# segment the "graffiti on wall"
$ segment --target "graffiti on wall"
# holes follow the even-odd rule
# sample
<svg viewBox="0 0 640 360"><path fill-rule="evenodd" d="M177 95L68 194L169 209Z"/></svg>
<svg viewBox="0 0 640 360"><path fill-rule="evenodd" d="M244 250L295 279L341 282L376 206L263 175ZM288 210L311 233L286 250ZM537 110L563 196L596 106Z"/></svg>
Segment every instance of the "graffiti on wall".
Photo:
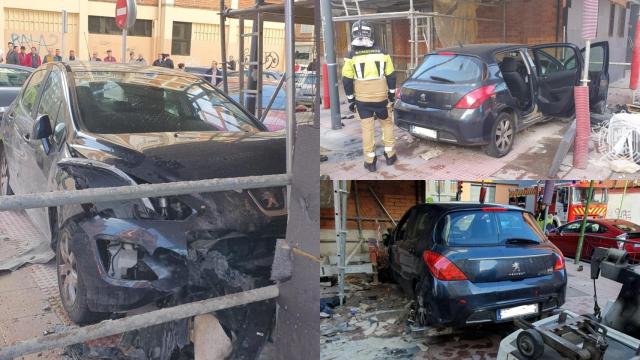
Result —
<svg viewBox="0 0 640 360"><path fill-rule="evenodd" d="M277 69L279 65L279 56L276 52L272 51L265 51L263 55L263 68L266 70L273 69ZM250 60L250 49L247 48L243 50L245 55L243 62L247 64Z"/></svg>
<svg viewBox="0 0 640 360"><path fill-rule="evenodd" d="M54 33L36 35L30 34L24 34L12 33L9 41L13 42L14 45L19 46L25 46L25 47L29 53L31 47L36 47L36 48L40 54L46 54L50 48L53 52L54 47L58 45L58 35Z"/></svg>

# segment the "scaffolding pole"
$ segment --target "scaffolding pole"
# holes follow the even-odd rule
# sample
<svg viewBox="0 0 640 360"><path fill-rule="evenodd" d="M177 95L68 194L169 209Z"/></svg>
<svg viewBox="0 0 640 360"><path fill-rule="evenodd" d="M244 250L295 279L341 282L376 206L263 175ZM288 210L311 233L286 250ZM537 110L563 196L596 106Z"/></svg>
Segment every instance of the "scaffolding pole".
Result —
<svg viewBox="0 0 640 360"><path fill-rule="evenodd" d="M337 66L335 51L335 44L333 23L331 5L331 0L320 0L322 20L324 35L325 62L327 66L327 77L329 89L329 95L331 119L331 123L332 129L336 130L342 128L340 109L340 103L338 87Z"/></svg>
<svg viewBox="0 0 640 360"><path fill-rule="evenodd" d="M338 287L339 291L338 295L340 300L340 305L344 305L345 291L344 293L345 281L346 259L346 227L347 195L348 193L346 180L333 180L334 196L334 218L336 233L337 254L338 260Z"/></svg>
<svg viewBox="0 0 640 360"><path fill-rule="evenodd" d="M286 144L287 148L293 149L296 128L295 107L295 53L294 49L295 39L295 25L294 0L285 0L285 7L284 11L285 21L285 58L286 96L287 132ZM293 161L290 151L287 155L287 174L291 174ZM290 196L291 190L286 193Z"/></svg>
<svg viewBox="0 0 640 360"><path fill-rule="evenodd" d="M225 18L224 13L225 9L224 0L220 0L220 27L221 49L222 77L223 89L224 93L228 95L227 67L226 41L226 33Z"/></svg>

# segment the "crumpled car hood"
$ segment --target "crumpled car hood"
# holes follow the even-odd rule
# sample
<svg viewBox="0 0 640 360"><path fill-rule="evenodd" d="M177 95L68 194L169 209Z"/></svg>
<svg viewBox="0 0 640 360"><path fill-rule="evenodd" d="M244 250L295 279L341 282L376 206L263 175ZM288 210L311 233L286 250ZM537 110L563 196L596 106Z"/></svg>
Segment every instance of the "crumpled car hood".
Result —
<svg viewBox="0 0 640 360"><path fill-rule="evenodd" d="M69 146L84 157L113 165L132 176L150 183L198 180L206 179L281 174L286 172L285 141L283 132L236 133L194 132L178 133L164 133L116 134L79 134Z"/></svg>

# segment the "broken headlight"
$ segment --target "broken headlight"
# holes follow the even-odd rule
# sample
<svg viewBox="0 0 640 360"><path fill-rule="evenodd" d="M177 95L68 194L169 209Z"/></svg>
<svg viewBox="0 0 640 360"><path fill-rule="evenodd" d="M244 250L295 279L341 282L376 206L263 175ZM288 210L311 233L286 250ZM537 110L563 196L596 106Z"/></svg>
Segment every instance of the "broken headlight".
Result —
<svg viewBox="0 0 640 360"><path fill-rule="evenodd" d="M194 213L195 211L190 207L176 197L159 197L155 198L151 198L149 199L155 209L155 214L157 219L168 220L183 220Z"/></svg>

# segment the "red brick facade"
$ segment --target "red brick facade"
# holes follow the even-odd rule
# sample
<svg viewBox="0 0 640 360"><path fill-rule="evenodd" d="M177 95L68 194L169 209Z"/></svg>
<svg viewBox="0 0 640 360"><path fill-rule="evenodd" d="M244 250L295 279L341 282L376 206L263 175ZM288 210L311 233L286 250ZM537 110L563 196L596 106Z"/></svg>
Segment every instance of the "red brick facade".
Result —
<svg viewBox="0 0 640 360"><path fill-rule="evenodd" d="M399 220L409 208L416 204L418 200L417 193L417 183L414 181L397 181L390 180L386 181L358 181L358 191L360 203L360 217L379 218L389 219L387 217L374 198L369 189L370 186L380 199L384 206L394 219ZM320 214L321 218L320 225L321 229L334 229L334 208L321 208ZM355 190L352 182L350 190L347 207L347 217L356 217L355 198ZM363 229L375 229L375 222L369 221L363 221ZM348 221L347 226L348 229L357 229L357 225L355 221ZM381 223L382 226L389 226L391 223Z"/></svg>

